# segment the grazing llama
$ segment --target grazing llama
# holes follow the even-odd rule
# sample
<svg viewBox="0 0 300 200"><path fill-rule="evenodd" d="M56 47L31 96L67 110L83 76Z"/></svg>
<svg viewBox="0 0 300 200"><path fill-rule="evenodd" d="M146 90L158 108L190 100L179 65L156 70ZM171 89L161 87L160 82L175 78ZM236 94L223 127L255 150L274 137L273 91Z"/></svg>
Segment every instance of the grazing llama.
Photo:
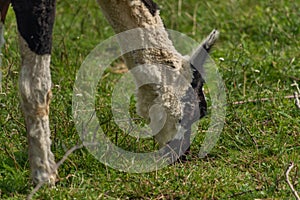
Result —
<svg viewBox="0 0 300 200"><path fill-rule="evenodd" d="M182 86L183 94L191 85L195 95L191 103L196 103L194 107L189 107L193 110L186 111L181 107L182 102L172 99L172 93L170 89L163 87L159 89L155 86L151 85L139 87L137 93L137 110L138 114L151 121L151 106L156 102L160 102L166 111L166 122L164 126L155 137L161 147L174 141L171 146L179 156L183 154L177 149L182 143L186 143L186 147L184 151L188 149L190 140L189 136L191 123L205 115L206 107L205 99L202 89L204 82L199 71L199 65L203 65L207 53L213 45L218 35L218 31L213 31L202 44L199 50L191 57L203 60L198 65L180 54L175 48L170 40L161 18L160 18L158 6L151 0L97 0L102 10L102 11L116 33L120 33L129 29L142 28L147 30L147 36L152 46L159 48L143 49L129 53L124 56L128 68L131 69L138 65L146 64L150 65L154 63L160 64L173 70L175 73L183 75L189 82L189 86ZM50 66L52 39L52 33L55 16L55 8L56 4L55 0L0 0L1 22L1 27L3 26L8 7L11 4L15 13L17 21L22 62L19 83L22 109L24 114L28 139L31 173L34 183L38 183L48 181L51 183L55 183L57 171L54 156L51 150L51 145L49 123L49 106L51 98L51 85ZM182 136L175 136L179 129L177 128L184 123L186 131ZM190 123L183 122L184 112L188 112L191 116L188 116ZM138 74L134 77L138 79Z"/></svg>

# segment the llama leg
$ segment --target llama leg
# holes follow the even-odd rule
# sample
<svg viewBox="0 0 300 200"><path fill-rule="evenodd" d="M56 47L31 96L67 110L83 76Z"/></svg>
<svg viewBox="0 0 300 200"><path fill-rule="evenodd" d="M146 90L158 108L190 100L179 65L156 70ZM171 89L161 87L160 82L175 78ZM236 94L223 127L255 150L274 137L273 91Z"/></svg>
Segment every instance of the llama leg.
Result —
<svg viewBox="0 0 300 200"><path fill-rule="evenodd" d="M29 151L29 158L31 169L31 173L34 183L38 183L48 181L52 184L55 184L56 174L56 166L53 153L51 151L51 145L49 123L49 107L51 96L50 56L51 52L52 30L54 21L55 9L55 1L37 0L32 3L28 3L28 1L12 0L12 4L16 15L18 27L20 42L21 57L22 59L20 76L19 81L19 87L21 98L22 109L24 114L28 139Z"/></svg>
<svg viewBox="0 0 300 200"><path fill-rule="evenodd" d="M10 4L10 0L2 0L0 3L0 10L1 18L1 22L4 23L8 9Z"/></svg>

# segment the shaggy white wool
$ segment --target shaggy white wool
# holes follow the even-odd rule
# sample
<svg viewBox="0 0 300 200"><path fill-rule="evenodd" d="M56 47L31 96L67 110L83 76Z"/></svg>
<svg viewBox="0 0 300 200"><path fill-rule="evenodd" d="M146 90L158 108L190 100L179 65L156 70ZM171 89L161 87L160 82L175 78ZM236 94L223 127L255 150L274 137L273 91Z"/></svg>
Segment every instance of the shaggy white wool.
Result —
<svg viewBox="0 0 300 200"><path fill-rule="evenodd" d="M149 120L153 132L158 132L155 137L160 146L163 146L175 137L180 127L179 122L183 115L183 106L180 99L185 93L192 79L192 74L189 63L181 54L177 52L170 39L162 21L159 15L159 11L153 16L141 0L97 0L102 9L104 14L116 32L117 33L131 29L141 28L141 31L134 35L127 38L120 38L119 42L122 49L127 53L128 46L132 46L131 42L135 42L141 45L144 49L132 51L124 55L128 68L131 69L135 67L133 74L136 80L137 86L137 113L141 116ZM166 122L160 132L157 127L161 127L160 121L154 118L159 116L166 118ZM153 81L151 84L143 84L150 76ZM185 81L178 82L178 77L183 76ZM157 109L157 105L161 105L163 109ZM163 67L157 67L158 64ZM162 112L154 114L153 112ZM136 66L144 66L141 68Z"/></svg>
<svg viewBox="0 0 300 200"><path fill-rule="evenodd" d="M50 55L38 55L30 50L25 40L19 35L22 60L19 82L19 87L23 112L24 113L27 131L29 147L29 158L33 180L36 184L43 181L50 181L51 184L55 183L56 174L54 156L51 150L51 145L49 123L49 105L51 97Z"/></svg>

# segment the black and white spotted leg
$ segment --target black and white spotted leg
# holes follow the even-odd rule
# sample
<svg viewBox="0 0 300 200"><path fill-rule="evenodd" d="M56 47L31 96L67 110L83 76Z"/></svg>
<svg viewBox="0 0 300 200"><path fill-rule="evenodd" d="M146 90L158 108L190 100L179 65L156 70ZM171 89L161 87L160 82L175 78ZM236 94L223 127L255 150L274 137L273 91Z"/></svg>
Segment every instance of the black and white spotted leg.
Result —
<svg viewBox="0 0 300 200"><path fill-rule="evenodd" d="M51 83L50 66L52 39L52 32L55 15L55 0L12 0L12 5L16 16L20 41L21 59L22 57L21 69L19 81L19 86L22 108L25 118L29 147L29 159L31 168L31 172L34 183L48 181L53 184L56 178L56 173L54 156L51 150L51 145L49 123L49 107L51 96Z"/></svg>

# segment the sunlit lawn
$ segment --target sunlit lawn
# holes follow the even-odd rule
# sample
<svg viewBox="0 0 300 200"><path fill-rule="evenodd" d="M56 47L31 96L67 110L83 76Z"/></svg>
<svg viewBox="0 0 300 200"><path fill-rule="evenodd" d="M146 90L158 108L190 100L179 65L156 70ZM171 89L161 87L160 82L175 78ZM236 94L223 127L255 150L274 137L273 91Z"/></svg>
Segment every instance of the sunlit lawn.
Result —
<svg viewBox="0 0 300 200"><path fill-rule="evenodd" d="M290 174L290 179L300 193L300 178L299 174L300 160L300 111L294 104L294 100L289 98L297 88L291 85L295 82L300 84L300 2L287 0L269 1L258 1L238 0L227 1L165 0L158 2L166 27L183 33L200 42L214 28L218 28L221 33L219 41L211 55L219 69L226 87L227 99L227 112L225 126L217 144L207 157L200 159L198 155L209 120L210 115L200 123L202 128L191 146L192 153L190 161L184 164L176 164L151 173L135 174L120 172L104 165L96 159L84 148L73 153L59 169L60 179L55 188L44 187L35 195L35 199L106 199L110 197L118 199L290 199L294 198L286 183L284 173L290 162L294 162L296 166ZM58 161L68 149L78 143L79 139L72 118L72 103L73 87L77 71L85 58L96 45L113 35L113 31L103 17L95 1L90 0L82 1L57 1L57 14L55 27L52 62L53 98L51 106L51 124L53 148ZM1 68L3 73L2 92L0 96L0 199L24 199L33 188L30 178L27 154L27 145L24 121L20 109L18 91L18 76L20 59L14 15L11 8L6 23L6 44L3 50L3 64ZM99 108L105 107L105 103L110 102L110 94L114 87L114 83L124 74L107 71L104 84L98 85L103 92L99 101ZM111 118L111 112L107 108L98 113L99 117L104 123L103 128L113 134L118 130ZM117 61L114 65L120 65L123 61ZM261 101L262 97L270 100Z"/></svg>

